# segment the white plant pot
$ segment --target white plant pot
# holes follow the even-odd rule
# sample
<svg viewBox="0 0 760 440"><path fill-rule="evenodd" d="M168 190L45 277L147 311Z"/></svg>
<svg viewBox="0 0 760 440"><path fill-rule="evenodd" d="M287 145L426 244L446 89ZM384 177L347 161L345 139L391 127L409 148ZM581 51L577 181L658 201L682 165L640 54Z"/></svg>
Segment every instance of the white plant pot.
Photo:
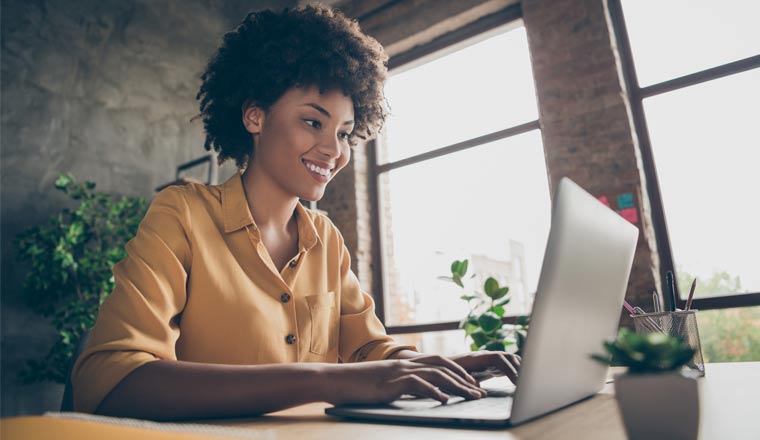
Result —
<svg viewBox="0 0 760 440"><path fill-rule="evenodd" d="M679 373L634 374L623 374L615 377L615 394L628 436L632 440L645 439L649 440L664 439L672 440L683 439L693 440L697 438L699 423L699 405L697 380L692 377L686 377Z"/></svg>

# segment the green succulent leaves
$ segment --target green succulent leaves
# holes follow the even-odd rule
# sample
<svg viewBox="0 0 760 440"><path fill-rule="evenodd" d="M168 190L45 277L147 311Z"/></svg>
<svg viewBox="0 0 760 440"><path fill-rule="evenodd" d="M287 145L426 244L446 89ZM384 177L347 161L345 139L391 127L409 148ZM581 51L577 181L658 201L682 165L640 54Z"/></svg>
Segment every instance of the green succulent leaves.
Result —
<svg viewBox="0 0 760 440"><path fill-rule="evenodd" d="M590 357L604 364L622 365L628 368L629 373L637 374L667 372L676 370L689 362L696 351L687 345L683 340L664 333L650 333L642 334L633 332L626 328L621 328L615 340L605 341L603 345L608 354L607 356L595 354Z"/></svg>

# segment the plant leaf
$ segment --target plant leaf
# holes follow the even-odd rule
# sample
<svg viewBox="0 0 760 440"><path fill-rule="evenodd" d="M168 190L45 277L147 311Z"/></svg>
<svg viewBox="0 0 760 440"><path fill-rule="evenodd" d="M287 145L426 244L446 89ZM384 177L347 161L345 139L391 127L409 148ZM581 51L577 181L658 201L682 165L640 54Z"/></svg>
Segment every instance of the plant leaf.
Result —
<svg viewBox="0 0 760 440"><path fill-rule="evenodd" d="M491 298L495 299L499 299L504 297L508 293L509 289L509 287L501 287L503 288L499 288L492 294L494 295L488 295L492 297Z"/></svg>
<svg viewBox="0 0 760 440"><path fill-rule="evenodd" d="M459 273L459 267L460 263L458 260L454 260L451 264L450 270L452 274L452 276L460 274Z"/></svg>
<svg viewBox="0 0 760 440"><path fill-rule="evenodd" d="M485 282L484 285L484 291L489 297L494 298L494 294L498 291L499 287L498 281L492 277L488 277Z"/></svg>
<svg viewBox="0 0 760 440"><path fill-rule="evenodd" d="M488 333L492 333L501 327L501 320L499 316L494 313L489 311L484 313L478 318L478 322L480 326L484 331Z"/></svg>
<svg viewBox="0 0 760 440"><path fill-rule="evenodd" d="M472 338L473 342L479 346L481 346L485 344L489 341L489 337L488 336L483 330L484 329L477 329L469 336Z"/></svg>
<svg viewBox="0 0 760 440"><path fill-rule="evenodd" d="M509 297L504 297L495 303L495 305L503 306L507 304L511 301L511 298Z"/></svg>
<svg viewBox="0 0 760 440"><path fill-rule="evenodd" d="M485 350L492 351L505 351L505 346L503 342L501 341L492 341L488 343L483 347Z"/></svg>

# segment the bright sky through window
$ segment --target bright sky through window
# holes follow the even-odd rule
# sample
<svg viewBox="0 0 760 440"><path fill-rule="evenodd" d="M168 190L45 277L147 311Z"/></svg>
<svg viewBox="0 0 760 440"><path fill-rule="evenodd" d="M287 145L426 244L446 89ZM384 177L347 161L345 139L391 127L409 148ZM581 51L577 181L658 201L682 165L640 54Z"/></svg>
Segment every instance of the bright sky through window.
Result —
<svg viewBox="0 0 760 440"><path fill-rule="evenodd" d="M392 232L391 255L386 255L385 268L390 280L386 282L386 295L401 295L399 301L412 309L408 316L394 309L392 298L388 318L389 325L459 320L466 314L467 304L458 298L464 292L437 278L447 274L452 259L477 259L480 272L513 272L511 283L515 300L508 313L528 313L536 286L549 228L550 204L548 181L540 132L536 130L527 133L393 170L382 176L382 188L388 195L391 214L385 226ZM535 120L537 116L535 93L524 27L519 27L417 67L393 75L385 86L392 113L387 126L384 157L392 161Z"/></svg>
<svg viewBox="0 0 760 440"><path fill-rule="evenodd" d="M760 113L760 68L645 99L644 105L663 202L675 267L707 281L716 273L725 272L741 280L742 292L760 292L760 257L756 254L760 246L760 211L758 169L760 162L760 135L757 130ZM622 2L639 81L644 86L692 73L743 58L760 55L760 2L747 0L714 1L710 0L637 0ZM700 296L710 296L710 292L699 292Z"/></svg>
<svg viewBox="0 0 760 440"><path fill-rule="evenodd" d="M760 54L760 0L623 0L623 7L640 85L645 86L748 57Z"/></svg>

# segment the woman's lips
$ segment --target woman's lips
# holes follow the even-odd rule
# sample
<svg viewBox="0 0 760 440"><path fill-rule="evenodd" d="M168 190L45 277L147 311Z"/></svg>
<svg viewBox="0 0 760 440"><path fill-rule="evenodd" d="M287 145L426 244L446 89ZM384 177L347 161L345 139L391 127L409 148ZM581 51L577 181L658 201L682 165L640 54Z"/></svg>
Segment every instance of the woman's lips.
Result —
<svg viewBox="0 0 760 440"><path fill-rule="evenodd" d="M322 165L317 164L304 159L301 160L304 166L311 176L316 180L321 183L327 183L330 179L332 173L330 169L326 168Z"/></svg>

